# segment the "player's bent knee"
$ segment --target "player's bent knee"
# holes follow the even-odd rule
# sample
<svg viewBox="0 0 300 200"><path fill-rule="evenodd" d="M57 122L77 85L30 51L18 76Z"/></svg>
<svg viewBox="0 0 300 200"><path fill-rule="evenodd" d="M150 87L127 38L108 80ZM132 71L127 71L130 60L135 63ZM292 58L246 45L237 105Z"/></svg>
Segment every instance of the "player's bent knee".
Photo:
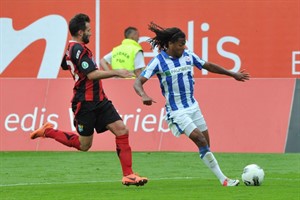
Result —
<svg viewBox="0 0 300 200"><path fill-rule="evenodd" d="M80 148L81 151L85 151L85 152L89 150L91 148L92 144L93 143L81 143Z"/></svg>
<svg viewBox="0 0 300 200"><path fill-rule="evenodd" d="M127 127L123 122L124 121L118 120L120 121L117 121L113 123L108 125L107 127L111 132L117 136L125 135L129 133L129 129Z"/></svg>
<svg viewBox="0 0 300 200"><path fill-rule="evenodd" d="M128 135L129 133L128 129L121 129L123 130L119 130L115 135L117 136Z"/></svg>
<svg viewBox="0 0 300 200"><path fill-rule="evenodd" d="M125 126L123 130L122 129L122 134L125 135L125 134L129 134L129 129Z"/></svg>
<svg viewBox="0 0 300 200"><path fill-rule="evenodd" d="M126 125L124 125L120 126L117 130L116 136L117 135L119 136L129 134L129 130Z"/></svg>
<svg viewBox="0 0 300 200"><path fill-rule="evenodd" d="M85 152L89 150L91 147L91 145L86 146L88 145L81 145L80 150Z"/></svg>
<svg viewBox="0 0 300 200"><path fill-rule="evenodd" d="M207 141L205 137L200 137L199 139L198 137L197 145L198 143L198 147L203 147L208 145Z"/></svg>
<svg viewBox="0 0 300 200"><path fill-rule="evenodd" d="M195 133L190 135L190 139L199 147L203 147L208 145L208 142L202 133L201 134Z"/></svg>

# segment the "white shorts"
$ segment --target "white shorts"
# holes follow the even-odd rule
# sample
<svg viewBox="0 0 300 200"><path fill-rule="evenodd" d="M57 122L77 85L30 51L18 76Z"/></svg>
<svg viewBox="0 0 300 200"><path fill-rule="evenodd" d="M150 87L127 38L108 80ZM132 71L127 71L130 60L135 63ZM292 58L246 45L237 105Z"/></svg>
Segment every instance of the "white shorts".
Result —
<svg viewBox="0 0 300 200"><path fill-rule="evenodd" d="M166 116L166 120L171 131L174 136L178 137L182 134L184 134L188 136L189 137L193 130L197 128L202 132L206 130L207 130L207 126L198 103L194 103L191 107L184 109L169 112Z"/></svg>

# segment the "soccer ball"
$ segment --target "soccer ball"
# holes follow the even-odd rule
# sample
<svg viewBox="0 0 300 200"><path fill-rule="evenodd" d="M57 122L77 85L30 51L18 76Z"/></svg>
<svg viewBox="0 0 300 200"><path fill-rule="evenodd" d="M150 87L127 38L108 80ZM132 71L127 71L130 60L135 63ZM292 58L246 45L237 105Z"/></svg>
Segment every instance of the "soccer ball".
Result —
<svg viewBox="0 0 300 200"><path fill-rule="evenodd" d="M242 180L246 186L260 186L262 183L264 179L264 170L262 168L255 164L250 164L245 167L242 174Z"/></svg>

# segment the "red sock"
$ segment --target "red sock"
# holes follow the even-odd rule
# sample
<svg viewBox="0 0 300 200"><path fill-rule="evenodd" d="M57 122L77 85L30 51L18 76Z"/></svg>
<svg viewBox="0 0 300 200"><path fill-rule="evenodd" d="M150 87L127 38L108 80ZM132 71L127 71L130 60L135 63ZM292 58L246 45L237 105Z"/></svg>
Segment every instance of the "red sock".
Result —
<svg viewBox="0 0 300 200"><path fill-rule="evenodd" d="M128 134L124 134L126 135L116 136L116 150L122 167L123 175L126 176L133 173L132 168L132 153L131 148L129 145Z"/></svg>
<svg viewBox="0 0 300 200"><path fill-rule="evenodd" d="M45 137L52 138L61 143L67 146L76 148L76 149L80 150L80 145L79 136L77 134L71 133L67 133L59 130L55 130L55 129L50 128L45 130Z"/></svg>

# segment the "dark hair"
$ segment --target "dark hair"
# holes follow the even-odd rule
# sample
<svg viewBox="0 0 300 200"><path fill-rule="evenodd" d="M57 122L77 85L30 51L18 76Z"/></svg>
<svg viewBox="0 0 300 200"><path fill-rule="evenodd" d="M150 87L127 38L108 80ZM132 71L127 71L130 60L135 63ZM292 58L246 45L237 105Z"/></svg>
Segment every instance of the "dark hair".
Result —
<svg viewBox="0 0 300 200"><path fill-rule="evenodd" d="M185 38L185 33L180 30L180 29L176 27L170 28L163 28L153 22L152 22L148 25L148 29L156 34L156 36L148 40L148 41L151 45L153 49L154 48L157 46L159 50L166 50L168 47L168 42L175 42L180 38Z"/></svg>
<svg viewBox="0 0 300 200"><path fill-rule="evenodd" d="M70 33L72 36L76 36L78 35L78 31L80 30L85 31L86 27L86 22L90 23L90 19L89 16L85 14L79 13L80 14L76 14L70 21L69 24L69 29Z"/></svg>
<svg viewBox="0 0 300 200"><path fill-rule="evenodd" d="M137 31L137 28L133 27L127 27L124 32L124 36L125 38L129 38L129 36L132 32Z"/></svg>

